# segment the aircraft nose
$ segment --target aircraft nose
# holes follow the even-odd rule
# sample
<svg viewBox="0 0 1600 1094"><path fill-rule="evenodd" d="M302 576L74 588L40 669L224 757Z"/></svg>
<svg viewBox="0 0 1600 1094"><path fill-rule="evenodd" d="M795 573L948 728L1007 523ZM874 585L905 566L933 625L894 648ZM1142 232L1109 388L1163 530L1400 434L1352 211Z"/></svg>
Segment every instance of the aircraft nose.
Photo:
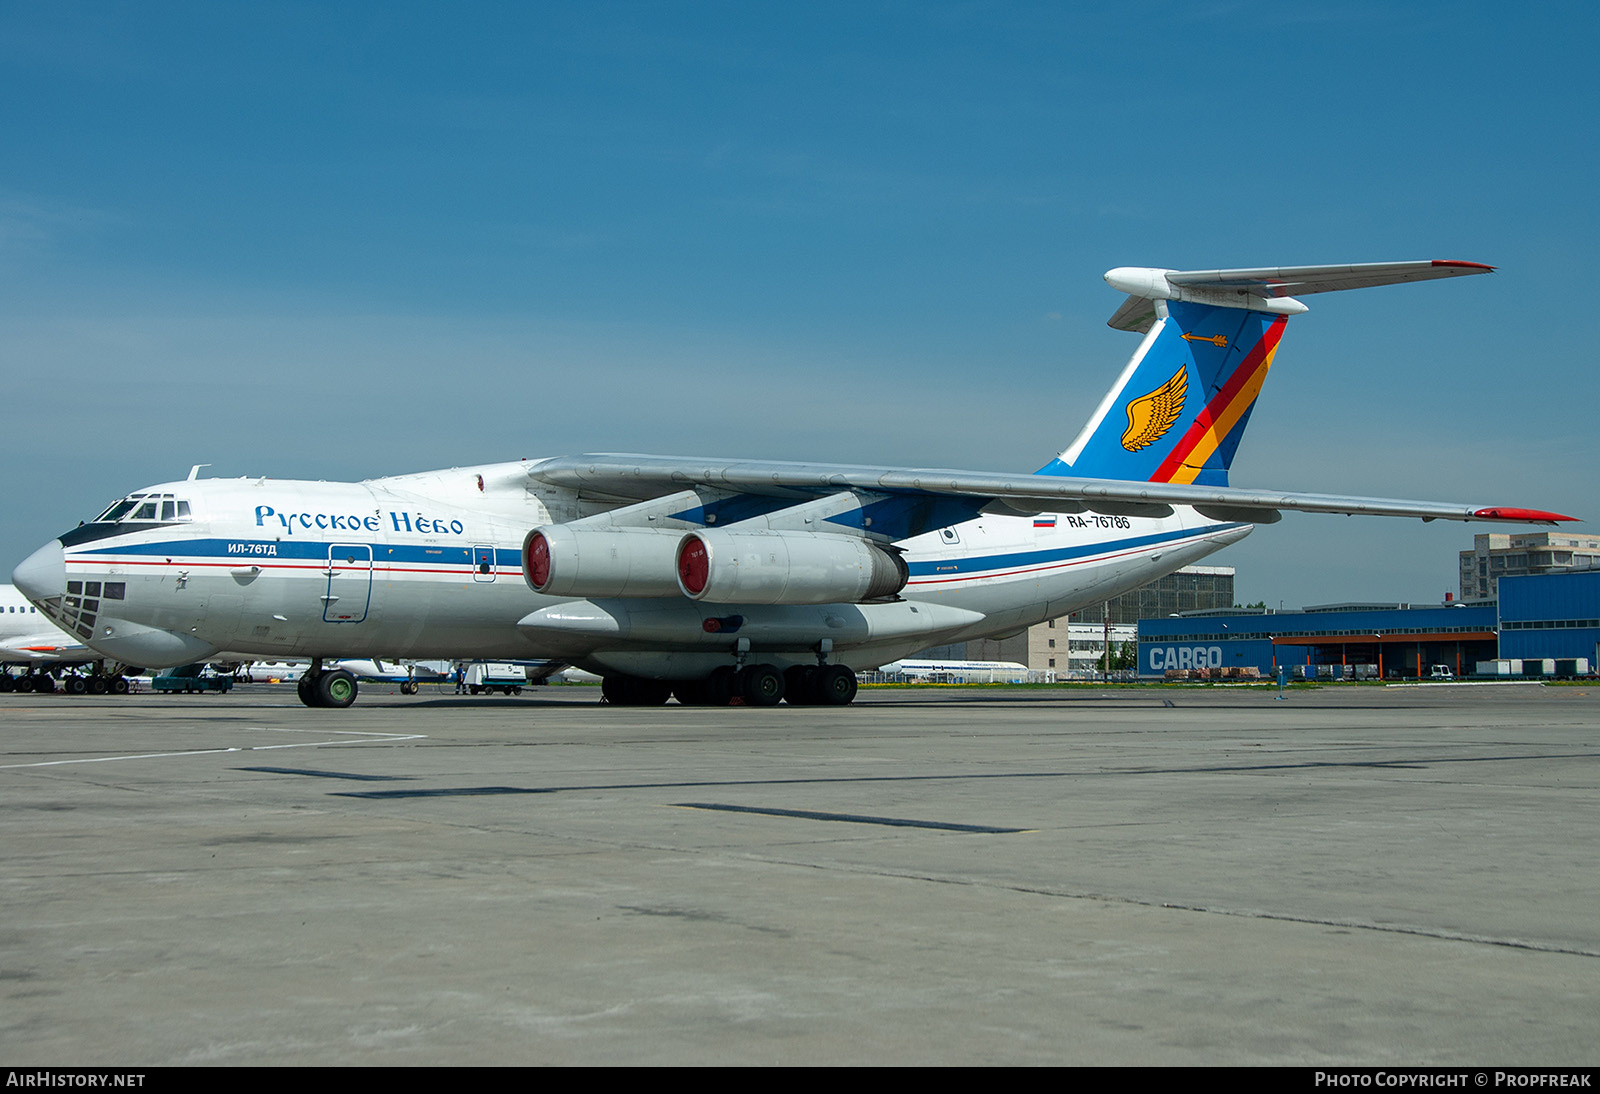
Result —
<svg viewBox="0 0 1600 1094"><path fill-rule="evenodd" d="M65 555L62 543L58 540L53 540L34 552L12 571L12 582L28 599L37 601L63 595L65 591Z"/></svg>

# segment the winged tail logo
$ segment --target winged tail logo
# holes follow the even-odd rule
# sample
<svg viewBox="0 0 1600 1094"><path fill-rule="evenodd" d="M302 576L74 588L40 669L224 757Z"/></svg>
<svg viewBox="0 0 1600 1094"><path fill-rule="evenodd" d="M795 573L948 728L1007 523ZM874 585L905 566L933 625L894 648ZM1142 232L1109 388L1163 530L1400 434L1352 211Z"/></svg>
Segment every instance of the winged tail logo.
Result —
<svg viewBox="0 0 1600 1094"><path fill-rule="evenodd" d="M1185 401L1187 383L1185 367L1181 367L1165 384L1145 395L1131 401L1127 406L1128 426L1121 438L1122 448L1135 453L1149 446L1170 430L1180 415Z"/></svg>

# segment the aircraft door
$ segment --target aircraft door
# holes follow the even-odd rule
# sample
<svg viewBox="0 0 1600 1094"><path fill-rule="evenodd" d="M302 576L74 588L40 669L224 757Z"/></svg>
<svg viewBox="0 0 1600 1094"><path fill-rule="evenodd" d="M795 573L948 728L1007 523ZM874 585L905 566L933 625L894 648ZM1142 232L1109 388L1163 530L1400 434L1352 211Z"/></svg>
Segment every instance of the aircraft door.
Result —
<svg viewBox="0 0 1600 1094"><path fill-rule="evenodd" d="M326 592L323 596L323 620L332 623L359 623L366 619L371 597L373 560L371 544L336 543L329 546Z"/></svg>
<svg viewBox="0 0 1600 1094"><path fill-rule="evenodd" d="M473 581L480 583L491 583L495 581L495 550L491 545L474 545L471 550L472 571Z"/></svg>

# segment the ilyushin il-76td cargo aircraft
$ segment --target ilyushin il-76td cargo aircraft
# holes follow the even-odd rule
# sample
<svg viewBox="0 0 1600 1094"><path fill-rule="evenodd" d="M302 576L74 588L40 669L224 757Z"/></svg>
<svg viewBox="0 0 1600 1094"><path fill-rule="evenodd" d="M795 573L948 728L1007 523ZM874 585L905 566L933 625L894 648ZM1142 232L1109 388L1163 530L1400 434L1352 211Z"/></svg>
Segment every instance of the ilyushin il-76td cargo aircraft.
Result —
<svg viewBox="0 0 1600 1094"><path fill-rule="evenodd" d="M356 698L357 681L330 663L346 657L556 660L602 675L605 698L617 704L804 704L849 704L856 694L855 674L933 645L1012 633L1137 587L1238 541L1285 510L1460 520L1546 523L1574 518L1527 509L1306 494L1229 487L1229 468L1289 317L1308 310L1297 295L1490 272L1478 263L1432 262L1195 271L1119 267L1104 278L1128 296L1109 324L1144 337L1073 443L1033 475L612 454L557 457L343 483L196 477L137 490L35 552L12 575L32 602L106 658L106 668L172 666L226 655L311 659L299 691L307 706L345 707Z"/></svg>

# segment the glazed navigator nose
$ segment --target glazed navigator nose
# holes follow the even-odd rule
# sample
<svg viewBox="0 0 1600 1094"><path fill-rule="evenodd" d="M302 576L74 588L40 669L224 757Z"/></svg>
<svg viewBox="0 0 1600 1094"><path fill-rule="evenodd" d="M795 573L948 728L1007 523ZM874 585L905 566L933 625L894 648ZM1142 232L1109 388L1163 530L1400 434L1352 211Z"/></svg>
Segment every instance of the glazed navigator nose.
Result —
<svg viewBox="0 0 1600 1094"><path fill-rule="evenodd" d="M28 599L36 601L63 595L65 588L65 577L64 548L59 540L52 540L34 552L12 571L12 582Z"/></svg>

